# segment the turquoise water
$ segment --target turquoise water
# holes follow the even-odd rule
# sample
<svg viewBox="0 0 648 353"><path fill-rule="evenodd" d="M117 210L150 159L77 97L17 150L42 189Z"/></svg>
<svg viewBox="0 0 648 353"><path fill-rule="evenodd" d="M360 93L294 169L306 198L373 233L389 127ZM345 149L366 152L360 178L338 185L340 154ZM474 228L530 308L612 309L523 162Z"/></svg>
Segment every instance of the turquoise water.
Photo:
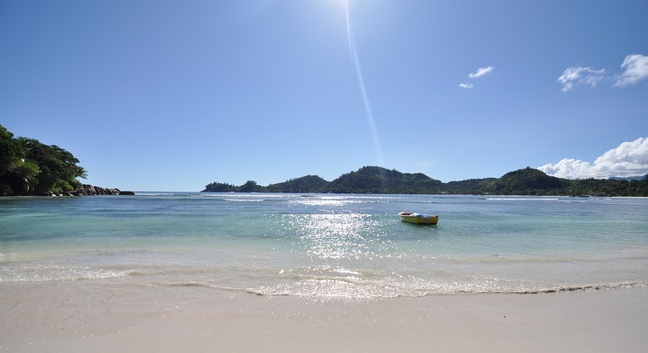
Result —
<svg viewBox="0 0 648 353"><path fill-rule="evenodd" d="M490 197L477 196L284 194L188 193L141 193L134 196L110 196L47 198L0 198L0 282L112 281L124 286L186 286L271 296L281 295L320 298L383 298L472 293L531 293L648 285L648 199L634 198ZM400 210L441 215L438 226L419 226L401 222L396 215Z"/></svg>

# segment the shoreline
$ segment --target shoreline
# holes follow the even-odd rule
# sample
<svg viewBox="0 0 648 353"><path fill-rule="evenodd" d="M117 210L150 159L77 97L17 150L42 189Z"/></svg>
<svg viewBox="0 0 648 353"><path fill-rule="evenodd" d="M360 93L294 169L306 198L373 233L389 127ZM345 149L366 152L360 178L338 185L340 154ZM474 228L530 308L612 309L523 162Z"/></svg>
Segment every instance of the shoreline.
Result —
<svg viewBox="0 0 648 353"><path fill-rule="evenodd" d="M481 294L394 298L360 301L338 300L321 301L300 297L269 297L192 287L161 288L146 286L121 286L113 281L112 282L0 283L0 311L4 319L0 323L0 350L11 352L49 351L138 352L216 351L315 352L392 352L400 350L410 352L448 351L459 352L499 352L503 351L642 352L648 342L645 330L648 326L648 287L621 288L586 291L533 294Z"/></svg>

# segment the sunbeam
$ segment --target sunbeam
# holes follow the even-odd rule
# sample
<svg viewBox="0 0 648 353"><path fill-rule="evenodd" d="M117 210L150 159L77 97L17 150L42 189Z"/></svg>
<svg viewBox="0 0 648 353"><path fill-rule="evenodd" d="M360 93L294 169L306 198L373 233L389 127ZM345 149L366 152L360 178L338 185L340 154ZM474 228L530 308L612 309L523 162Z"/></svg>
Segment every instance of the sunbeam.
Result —
<svg viewBox="0 0 648 353"><path fill-rule="evenodd" d="M366 90L361 67L352 33L349 11L348 1L344 0L348 46L351 58L355 65L358 81L362 96L366 115L370 130L372 135L377 161L379 165L383 165L383 157L381 145L370 104Z"/></svg>

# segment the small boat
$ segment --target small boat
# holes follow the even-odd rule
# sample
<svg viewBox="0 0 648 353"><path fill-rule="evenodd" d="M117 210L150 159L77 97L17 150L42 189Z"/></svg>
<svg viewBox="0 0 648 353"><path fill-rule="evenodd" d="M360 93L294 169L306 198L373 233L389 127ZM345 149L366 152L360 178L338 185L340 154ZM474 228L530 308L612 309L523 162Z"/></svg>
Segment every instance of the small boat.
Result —
<svg viewBox="0 0 648 353"><path fill-rule="evenodd" d="M428 215L410 212L399 212L398 215L402 221L409 223L416 224L420 224L435 225L438 223L439 215Z"/></svg>

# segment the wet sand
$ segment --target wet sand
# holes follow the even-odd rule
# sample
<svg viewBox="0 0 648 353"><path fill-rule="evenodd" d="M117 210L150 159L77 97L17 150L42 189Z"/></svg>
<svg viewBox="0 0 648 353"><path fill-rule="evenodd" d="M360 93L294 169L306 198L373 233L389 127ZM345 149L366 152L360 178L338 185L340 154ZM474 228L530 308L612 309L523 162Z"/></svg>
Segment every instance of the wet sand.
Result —
<svg viewBox="0 0 648 353"><path fill-rule="evenodd" d="M172 288L122 286L117 283L0 283L0 351L15 352L215 352L305 352L432 352L537 352L558 351L581 352L644 352L648 344L648 288L627 288L543 294L493 294L438 296L355 301L286 297L270 297L219 291L208 288L182 287Z"/></svg>

